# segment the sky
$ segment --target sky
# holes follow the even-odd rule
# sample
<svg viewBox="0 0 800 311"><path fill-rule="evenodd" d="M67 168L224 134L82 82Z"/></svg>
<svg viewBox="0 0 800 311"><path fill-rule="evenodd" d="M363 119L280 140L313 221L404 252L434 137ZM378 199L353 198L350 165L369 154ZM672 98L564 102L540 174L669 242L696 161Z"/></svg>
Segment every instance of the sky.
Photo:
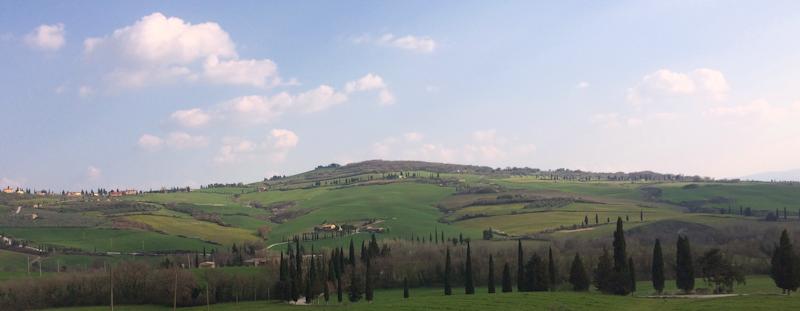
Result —
<svg viewBox="0 0 800 311"><path fill-rule="evenodd" d="M273 175L297 174L324 163L350 163L369 159L416 160L508 167L566 168L599 171L653 171L725 178L800 168L800 1L651 1L236 1L169 1L1 1L0 14L0 185L43 189L152 188L226 182L254 182Z"/></svg>

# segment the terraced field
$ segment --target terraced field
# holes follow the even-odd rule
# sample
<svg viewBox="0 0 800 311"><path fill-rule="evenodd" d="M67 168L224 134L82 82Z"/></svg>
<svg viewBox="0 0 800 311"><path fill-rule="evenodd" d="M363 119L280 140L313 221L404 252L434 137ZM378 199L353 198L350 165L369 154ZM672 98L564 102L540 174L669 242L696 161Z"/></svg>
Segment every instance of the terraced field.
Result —
<svg viewBox="0 0 800 311"><path fill-rule="evenodd" d="M156 230L164 232L172 236L182 236L205 241L211 241L223 245L230 245L234 243L251 242L257 242L261 240L251 231L244 229L232 227L225 227L212 223L185 217L174 217L155 215L131 215L124 218L137 222L147 224Z"/></svg>

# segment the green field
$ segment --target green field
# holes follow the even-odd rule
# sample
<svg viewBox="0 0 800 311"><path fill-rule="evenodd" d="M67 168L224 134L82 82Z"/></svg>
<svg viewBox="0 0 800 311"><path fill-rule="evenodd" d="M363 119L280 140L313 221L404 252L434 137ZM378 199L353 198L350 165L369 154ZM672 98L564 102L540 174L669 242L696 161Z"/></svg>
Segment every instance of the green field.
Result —
<svg viewBox="0 0 800 311"><path fill-rule="evenodd" d="M193 251L206 247L210 248L215 246L201 240L161 234L153 232L136 230L122 230L99 228L0 228L0 231L15 237L41 244L51 244L66 247L79 249L90 252L130 252L153 251L182 250L189 250Z"/></svg>
<svg viewBox="0 0 800 311"><path fill-rule="evenodd" d="M182 236L207 241L212 241L224 245L230 245L234 243L261 241L253 232L245 229L221 226L216 224L185 217L174 217L155 215L133 215L124 217L133 221L146 224L157 230L165 232L170 235Z"/></svg>
<svg viewBox="0 0 800 311"><path fill-rule="evenodd" d="M712 202L706 203L705 206L717 208L727 208L731 205L737 214L739 206L748 207L754 210L760 210L773 211L778 208L782 214L784 206L790 215L797 218L800 207L800 186L796 184L739 183L733 184L696 184L698 187L686 187L689 183L678 183L659 186L663 191L661 199L676 203L688 201L711 200L715 198L725 198L733 201L716 203Z"/></svg>
<svg viewBox="0 0 800 311"><path fill-rule="evenodd" d="M376 290L374 302L344 303L340 305L332 302L328 306L321 303L304 307L266 301L219 304L211 306L211 310L296 310L302 308L312 310L792 310L800 306L800 295L784 296L779 294L778 290L771 286L771 280L762 276L748 279L747 285L737 287L737 292L744 295L733 297L696 299L681 298L667 299L604 295L593 292L587 293L562 292L506 293L487 294L485 288L478 288L475 295L464 295L462 288L454 287L452 296L444 296L439 288L414 288L410 289L411 299L402 299L402 290ZM147 311L152 310L169 310L172 306L117 306L115 310ZM644 289L636 296L645 296L651 294L643 288L650 288L647 282L639 282L638 287ZM109 307L91 307L89 308L69 308L56 310L105 310ZM180 310L206 310L205 306L187 308Z"/></svg>

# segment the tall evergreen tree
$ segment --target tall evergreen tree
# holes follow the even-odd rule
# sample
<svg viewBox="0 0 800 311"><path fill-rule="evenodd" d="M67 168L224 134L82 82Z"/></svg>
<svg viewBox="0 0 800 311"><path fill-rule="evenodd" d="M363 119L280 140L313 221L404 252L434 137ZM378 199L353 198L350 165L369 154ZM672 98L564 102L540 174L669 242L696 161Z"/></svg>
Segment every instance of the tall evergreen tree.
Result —
<svg viewBox="0 0 800 311"><path fill-rule="evenodd" d="M694 288L695 277L694 276L694 271L690 246L688 238L679 234L677 242L676 263L676 283L677 287L685 292L691 292Z"/></svg>
<svg viewBox="0 0 800 311"><path fill-rule="evenodd" d="M450 295L452 294L452 290L450 282L451 272L452 268L451 267L451 258L449 248L449 246L446 250L445 268L444 273L444 294L446 295Z"/></svg>
<svg viewBox="0 0 800 311"><path fill-rule="evenodd" d="M351 266L355 266L355 255L354 242L352 238L351 238L349 246L349 258L348 262Z"/></svg>
<svg viewBox="0 0 800 311"><path fill-rule="evenodd" d="M367 250L365 242L362 239L361 247L360 260L361 258L362 262L366 263L366 262L369 258L369 254Z"/></svg>
<svg viewBox="0 0 800 311"><path fill-rule="evenodd" d="M607 249L603 248L603 252L599 258L597 265L594 270L593 281L595 288L599 291L605 293L613 293L613 288L611 285L611 280L613 273L613 263L611 257L608 252Z"/></svg>
<svg viewBox="0 0 800 311"><path fill-rule="evenodd" d="M403 284L404 284L403 297L407 299L408 297L409 299L409 290L407 277L404 277Z"/></svg>
<svg viewBox="0 0 800 311"><path fill-rule="evenodd" d="M488 289L488 293L495 293L496 291L495 287L494 266L493 258L491 254L489 255L488 274L487 283Z"/></svg>
<svg viewBox="0 0 800 311"><path fill-rule="evenodd" d="M774 281L777 287L781 288L784 294L788 294L792 291L796 291L800 285L800 259L794 251L786 229L784 229L781 234L779 244L775 246L771 260L771 264L770 275Z"/></svg>
<svg viewBox="0 0 800 311"><path fill-rule="evenodd" d="M339 275L339 277L337 277L337 300L340 304L343 300L343 292L342 283L341 278L342 280L342 275Z"/></svg>
<svg viewBox="0 0 800 311"><path fill-rule="evenodd" d="M628 265L630 272L629 271L630 280L630 284L629 289L630 287L630 292L632 293L636 291L636 280L634 263L632 257L629 257L628 261Z"/></svg>
<svg viewBox="0 0 800 311"><path fill-rule="evenodd" d="M502 292L504 293L508 292L512 292L512 281L510 273L510 267L507 261L504 265L502 276Z"/></svg>
<svg viewBox="0 0 800 311"><path fill-rule="evenodd" d="M517 277L517 290L521 292L521 291L525 291L525 283L524 279L525 271L523 250L521 240L518 240L518 244Z"/></svg>
<svg viewBox="0 0 800 311"><path fill-rule="evenodd" d="M556 265L554 259L552 249L553 248L549 247L548 252L548 288L551 290L555 290L555 288L557 284Z"/></svg>
<svg viewBox="0 0 800 311"><path fill-rule="evenodd" d="M469 241L467 241L467 250L465 266L465 279L464 277L465 285L465 294L469 295L474 294L475 290L474 286L472 270L471 254L471 250Z"/></svg>
<svg viewBox="0 0 800 311"><path fill-rule="evenodd" d="M372 278L371 259L367 258L366 264L365 277L365 297L367 301L371 302L373 299L373 291Z"/></svg>
<svg viewBox="0 0 800 311"><path fill-rule="evenodd" d="M570 274L569 281L574 291L588 291L589 287L589 281L588 276L581 258L578 253L576 253L571 265L570 270Z"/></svg>
<svg viewBox="0 0 800 311"><path fill-rule="evenodd" d="M538 254L534 253L525 266L525 277L524 282L526 291L544 291L548 290L548 283L547 268L543 260Z"/></svg>
<svg viewBox="0 0 800 311"><path fill-rule="evenodd" d="M656 239L653 251L652 266L651 274L653 286L657 293L661 294L664 288L665 281L664 270L664 264L662 251L660 241L659 239Z"/></svg>
<svg viewBox="0 0 800 311"><path fill-rule="evenodd" d="M357 269L353 268L351 274L351 280L350 284L348 297L350 302L357 302L362 298L363 294L364 285L360 276Z"/></svg>
<svg viewBox="0 0 800 311"><path fill-rule="evenodd" d="M614 254L613 272L611 280L611 285L613 288L613 293L619 295L627 295L630 291L630 273L628 265L628 258L626 250L626 244L624 234L622 217L619 217L617 221L613 242Z"/></svg>

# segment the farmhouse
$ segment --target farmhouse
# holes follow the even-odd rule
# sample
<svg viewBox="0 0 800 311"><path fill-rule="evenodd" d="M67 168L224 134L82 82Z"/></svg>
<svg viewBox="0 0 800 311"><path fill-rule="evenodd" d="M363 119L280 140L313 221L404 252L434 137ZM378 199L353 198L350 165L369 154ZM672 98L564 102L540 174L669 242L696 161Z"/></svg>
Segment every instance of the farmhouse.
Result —
<svg viewBox="0 0 800 311"><path fill-rule="evenodd" d="M325 231L329 232L334 231L339 231L342 229L341 228L334 224L323 224L315 227L315 231Z"/></svg>
<svg viewBox="0 0 800 311"><path fill-rule="evenodd" d="M71 192L67 192L67 196L70 197L81 197L83 194L81 192L77 192L73 191Z"/></svg>
<svg viewBox="0 0 800 311"><path fill-rule="evenodd" d="M14 193L15 191L15 190L7 186L4 190L3 188L3 193L8 193L6 194Z"/></svg>

